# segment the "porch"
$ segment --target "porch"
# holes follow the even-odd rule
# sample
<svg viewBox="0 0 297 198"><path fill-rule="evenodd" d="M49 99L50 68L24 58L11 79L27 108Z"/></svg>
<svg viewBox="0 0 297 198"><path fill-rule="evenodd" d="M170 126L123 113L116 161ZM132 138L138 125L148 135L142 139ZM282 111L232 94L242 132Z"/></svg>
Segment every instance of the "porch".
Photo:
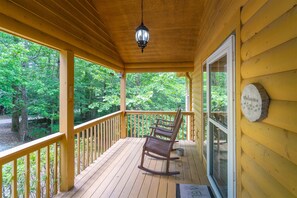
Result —
<svg viewBox="0 0 297 198"><path fill-rule="evenodd" d="M64 153L63 142L66 138L64 133L59 132L0 153L0 159L2 168L0 168L0 191L3 196L14 197L22 196L27 197L52 197L56 195L59 197L101 197L134 197L146 195L152 197L174 197L176 190L176 183L204 184L208 184L208 182L203 164L198 157L198 153L194 139L194 116L193 112L182 112L183 118L183 122L177 137L178 141L175 146L184 149L184 156L177 160L171 162L170 169L180 171L182 174L175 176L157 176L146 174L137 167L140 163L140 158L143 144L145 140L143 135L148 135L151 127L157 118L173 120L175 112L147 111L119 111L108 115L82 124L74 127L73 142L73 146L69 147L68 156L73 153L71 160L67 162ZM63 182L72 178L65 178L63 174L65 163L67 163L67 170L73 174L74 182L74 188L67 192L63 188ZM165 162L148 158L145 161L145 166L151 169L159 170L164 168ZM11 176L11 181L3 180L4 175ZM172 155L176 155L173 151Z"/></svg>
<svg viewBox="0 0 297 198"><path fill-rule="evenodd" d="M64 193L60 193L55 197L175 197L177 183L200 184L208 185L208 181L202 163L198 159L198 154L194 141L182 140L176 143L175 147L182 148L184 149L184 155L178 160L171 162L170 167L171 170L177 170L181 172L181 174L174 176L162 176L147 174L137 167L140 163L142 148L145 138L125 138L118 141L102 155L76 177L74 188L68 192ZM151 169L159 170L165 168L165 163L161 160L157 160L150 158L146 158L145 162L145 166ZM172 152L173 156L177 154Z"/></svg>

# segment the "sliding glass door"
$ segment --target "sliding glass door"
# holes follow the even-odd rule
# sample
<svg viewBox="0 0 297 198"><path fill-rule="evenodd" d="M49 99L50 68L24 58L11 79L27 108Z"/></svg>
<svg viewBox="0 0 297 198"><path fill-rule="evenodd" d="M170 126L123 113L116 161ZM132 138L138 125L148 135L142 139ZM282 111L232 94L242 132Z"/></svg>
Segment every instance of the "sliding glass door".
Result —
<svg viewBox="0 0 297 198"><path fill-rule="evenodd" d="M235 197L235 162L235 146L234 107L234 67L233 54L234 36L231 36L225 41L221 47L217 50L208 58L206 63L207 69L207 106L208 118L207 123L208 129L207 168L208 178L217 197Z"/></svg>

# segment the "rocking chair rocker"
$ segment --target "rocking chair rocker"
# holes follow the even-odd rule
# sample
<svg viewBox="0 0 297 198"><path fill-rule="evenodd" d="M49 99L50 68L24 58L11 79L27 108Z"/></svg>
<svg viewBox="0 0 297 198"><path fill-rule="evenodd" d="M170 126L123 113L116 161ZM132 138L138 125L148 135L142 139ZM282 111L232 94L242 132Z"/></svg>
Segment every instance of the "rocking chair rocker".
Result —
<svg viewBox="0 0 297 198"><path fill-rule="evenodd" d="M176 137L181 125L182 121L182 116L178 118L176 125L175 125L171 135L170 140L166 140L158 138L154 136L147 136L146 141L144 144L143 149L141 161L141 164L137 167L140 169L153 174L162 175L173 175L178 174L181 172L177 171L170 172L169 169L170 160L175 160L180 158L178 157L170 157L170 153L172 150L173 145L175 142ZM151 170L143 166L144 160L144 155L145 155L156 158L157 159L166 160L167 164L166 165L166 171L162 172Z"/></svg>

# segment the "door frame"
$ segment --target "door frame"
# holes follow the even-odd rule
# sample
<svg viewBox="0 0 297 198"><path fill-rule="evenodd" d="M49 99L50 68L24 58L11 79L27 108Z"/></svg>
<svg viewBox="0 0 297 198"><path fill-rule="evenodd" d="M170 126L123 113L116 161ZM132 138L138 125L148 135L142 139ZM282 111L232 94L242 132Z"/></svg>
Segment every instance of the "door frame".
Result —
<svg viewBox="0 0 297 198"><path fill-rule="evenodd" d="M227 55L227 79L228 107L227 111L228 119L228 139L228 153L227 172L228 178L227 182L228 190L228 197L235 197L236 195L236 148L235 142L236 138L235 119L235 61L235 35L230 35L224 42L212 55L208 57L206 61L207 73L207 112L208 116L207 131L207 176L214 192L217 197L222 197L218 189L214 180L211 175L210 166L212 164L210 160L210 150L211 144L210 140L212 139L210 136L210 126L209 124L210 120L214 120L209 116L210 108L210 95L209 91L210 87L209 76L210 72L209 68L211 64L218 60L225 55ZM221 126L215 125L216 126L221 129Z"/></svg>

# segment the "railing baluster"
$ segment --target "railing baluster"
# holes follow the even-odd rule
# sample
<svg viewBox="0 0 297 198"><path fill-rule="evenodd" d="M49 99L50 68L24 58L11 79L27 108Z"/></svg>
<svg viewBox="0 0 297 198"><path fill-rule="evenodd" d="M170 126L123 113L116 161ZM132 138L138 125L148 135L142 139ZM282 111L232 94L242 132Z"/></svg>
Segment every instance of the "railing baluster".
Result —
<svg viewBox="0 0 297 198"><path fill-rule="evenodd" d="M107 139L107 149L105 150L108 150L110 146L110 138L109 134L110 136L109 132L109 128L108 121L105 121L105 127L107 128L105 128L107 136L106 135Z"/></svg>
<svg viewBox="0 0 297 198"><path fill-rule="evenodd" d="M152 122L153 116L154 115L150 115L150 122L149 126L153 126ZM151 131L150 130L150 132L151 132Z"/></svg>
<svg viewBox="0 0 297 198"><path fill-rule="evenodd" d="M142 121L141 126L142 124L142 131L141 136L143 139L144 131L144 122L145 124L144 119L144 115L142 115Z"/></svg>
<svg viewBox="0 0 297 198"><path fill-rule="evenodd" d="M109 127L110 141L110 148L113 144L113 141L112 143L113 139L112 128L112 119L110 119L109 122Z"/></svg>
<svg viewBox="0 0 297 198"><path fill-rule="evenodd" d="M105 126L104 124L105 128L106 140L106 150L110 149L109 148L109 134L108 127L109 129L108 124L108 123L109 122L105 121Z"/></svg>
<svg viewBox="0 0 297 198"><path fill-rule="evenodd" d="M49 198L50 196L50 146L47 146L46 149L46 197Z"/></svg>
<svg viewBox="0 0 297 198"><path fill-rule="evenodd" d="M97 151L97 147L96 149L97 145L96 143L97 141L96 126L94 126L92 127L93 131L93 151L94 149L93 154L93 161L97 160L96 159Z"/></svg>
<svg viewBox="0 0 297 198"><path fill-rule="evenodd" d="M107 141L106 143L107 140L106 137L105 122L102 122L102 138L103 150L103 154L106 150L107 145L106 147L107 143L106 145Z"/></svg>
<svg viewBox="0 0 297 198"><path fill-rule="evenodd" d="M130 125L130 133L129 137L132 137L133 133L132 135L132 129L133 125L132 120L132 115L129 115Z"/></svg>
<svg viewBox="0 0 297 198"><path fill-rule="evenodd" d="M113 144L116 142L117 138L117 128L116 117L114 117L113 120L113 132L112 130L113 138L114 138L113 141L114 141Z"/></svg>
<svg viewBox="0 0 297 198"><path fill-rule="evenodd" d="M82 152L83 156L82 159L83 157L82 162L82 170L86 169L85 168L85 130L83 130L82 133Z"/></svg>
<svg viewBox="0 0 297 198"><path fill-rule="evenodd" d="M103 135L102 128L102 124L101 122L99 126L100 128L100 156L103 152Z"/></svg>
<svg viewBox="0 0 297 198"><path fill-rule="evenodd" d="M140 129L140 116L141 115L137 114L137 130L136 128L137 139L139 137Z"/></svg>
<svg viewBox="0 0 297 198"><path fill-rule="evenodd" d="M15 161L14 159L12 163L13 169L12 168L13 173L12 175L13 177L12 186L12 190L13 196L14 198L18 197L17 192L17 158Z"/></svg>
<svg viewBox="0 0 297 198"><path fill-rule="evenodd" d="M93 146L93 163L96 159L96 138L97 140L96 131L96 126L92 126L93 133L92 131L93 135L93 140L92 138Z"/></svg>
<svg viewBox="0 0 297 198"><path fill-rule="evenodd" d="M109 149L111 147L112 143L112 139L111 128L112 130L111 126L112 122L111 120L112 119L108 120L108 124L109 130L108 129L109 135Z"/></svg>
<svg viewBox="0 0 297 198"><path fill-rule="evenodd" d="M97 159L100 155L100 131L99 124L96 125L97 139Z"/></svg>
<svg viewBox="0 0 297 198"><path fill-rule="evenodd" d="M91 147L90 152L91 164L93 161L93 128L92 126L89 130L91 135L90 140Z"/></svg>
<svg viewBox="0 0 297 198"><path fill-rule="evenodd" d="M143 123L144 121L143 125L144 129L143 132L143 136L146 135L147 131L147 115L145 114L143 116L144 118L144 120Z"/></svg>
<svg viewBox="0 0 297 198"><path fill-rule="evenodd" d="M111 125L110 127L111 121L109 120L107 120L108 129L109 139L109 147L108 148L112 147L111 146L111 139L112 141L111 132Z"/></svg>
<svg viewBox="0 0 297 198"><path fill-rule="evenodd" d="M53 179L54 179L53 183L54 183L53 187L54 189L53 188L54 195L57 194L58 189L57 188L58 180L57 182L58 178L58 145L56 142L54 145L54 175ZM80 166L79 160L78 163ZM79 137L79 134L78 135Z"/></svg>
<svg viewBox="0 0 297 198"><path fill-rule="evenodd" d="M104 151L102 150L104 150L103 135L104 137L103 131L103 127L101 122L99 126L100 130L100 153L101 155Z"/></svg>
<svg viewBox="0 0 297 198"><path fill-rule="evenodd" d="M114 129L115 139L115 143L118 139L118 117L115 117L114 120Z"/></svg>
<svg viewBox="0 0 297 198"><path fill-rule="evenodd" d="M137 136L136 132L137 134L136 124L137 116L138 115L134 114L134 120L133 133L133 137L137 137L136 134Z"/></svg>
<svg viewBox="0 0 297 198"><path fill-rule="evenodd" d="M30 192L30 154L27 154L25 160L25 197L28 198L29 198Z"/></svg>
<svg viewBox="0 0 297 198"><path fill-rule="evenodd" d="M110 128L111 121L109 120L107 120L108 131L109 143L108 148L112 147L111 146L111 138L112 140L111 133L111 126Z"/></svg>
<svg viewBox="0 0 297 198"><path fill-rule="evenodd" d="M107 135L106 126L106 122L103 122L102 128L103 132L103 140L104 148L103 152L105 152L107 149Z"/></svg>
<svg viewBox="0 0 297 198"><path fill-rule="evenodd" d="M114 143L113 141L114 144L117 140L117 126L116 117L114 117L113 120L113 131L112 132L114 140L113 138Z"/></svg>
<svg viewBox="0 0 297 198"><path fill-rule="evenodd" d="M40 150L37 150L36 155L36 182L37 180L36 187L36 197L39 198L40 196L40 171L41 173L40 168Z"/></svg>
<svg viewBox="0 0 297 198"><path fill-rule="evenodd" d="M118 116L118 139L117 139L118 141L121 137L121 130L122 126L121 128L122 124L121 122L121 118L122 117Z"/></svg>
<svg viewBox="0 0 297 198"><path fill-rule="evenodd" d="M60 174L61 166L61 145L59 142L59 147L57 149L58 158L57 156L58 166L59 173L58 171L57 173L57 185L58 189L57 190L59 191L61 183L61 172Z"/></svg>
<svg viewBox="0 0 297 198"><path fill-rule="evenodd" d="M185 130L186 118L184 118L184 120L182 124L182 140L185 140Z"/></svg>
<svg viewBox="0 0 297 198"><path fill-rule="evenodd" d="M0 192L1 197L2 195L2 185L3 187L2 182L3 184L2 177L2 164L0 164L0 187L1 185Z"/></svg>
<svg viewBox="0 0 297 198"><path fill-rule="evenodd" d="M105 121L105 126L107 141L107 146L106 150L108 150L110 146L110 142L109 129L108 121L109 120Z"/></svg>
<svg viewBox="0 0 297 198"><path fill-rule="evenodd" d="M113 145L116 141L117 137L117 130L115 129L117 129L116 125L117 127L116 122L116 117L114 117L113 120L113 131L112 131L114 138L114 140Z"/></svg>
<svg viewBox="0 0 297 198"><path fill-rule="evenodd" d="M110 148L113 144L113 138L112 125L112 119L110 119L109 122L109 127L110 141Z"/></svg>
<svg viewBox="0 0 297 198"><path fill-rule="evenodd" d="M89 129L86 129L87 137L87 150L86 148L87 152L86 150L87 158L86 166L88 167L89 165L89 156L90 158L89 153Z"/></svg>
<svg viewBox="0 0 297 198"><path fill-rule="evenodd" d="M77 165L76 163L77 167L77 175L80 174L80 160L81 162L80 155L80 133L78 133L77 136Z"/></svg>
<svg viewBox="0 0 297 198"><path fill-rule="evenodd" d="M194 128L194 115L191 115L191 128L192 140L195 141L195 137Z"/></svg>

